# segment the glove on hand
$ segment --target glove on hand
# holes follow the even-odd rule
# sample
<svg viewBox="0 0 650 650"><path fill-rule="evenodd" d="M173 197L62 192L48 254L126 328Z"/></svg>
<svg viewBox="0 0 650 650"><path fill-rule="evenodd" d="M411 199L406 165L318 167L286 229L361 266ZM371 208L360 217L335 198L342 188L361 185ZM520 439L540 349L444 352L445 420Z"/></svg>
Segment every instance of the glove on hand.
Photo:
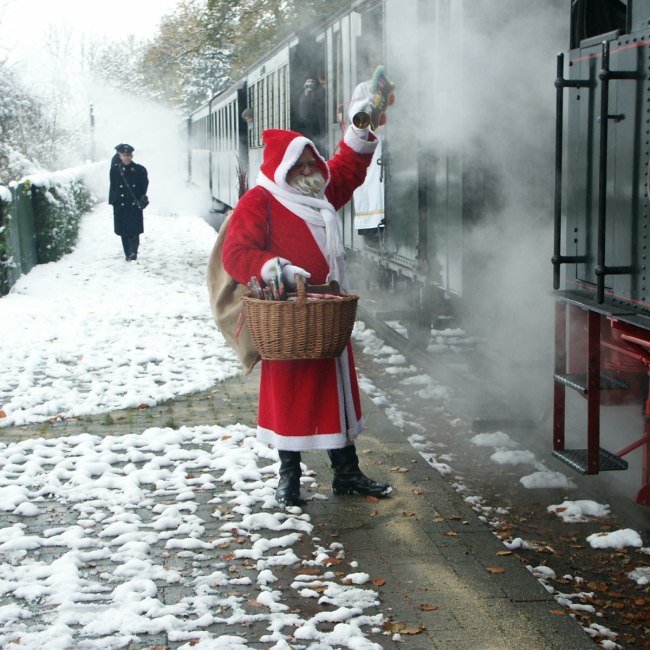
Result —
<svg viewBox="0 0 650 650"><path fill-rule="evenodd" d="M289 260L280 257L270 259L263 265L260 275L265 283L269 284L271 280L277 278L277 268L279 263L283 281L286 287L294 290L296 286L295 279L296 274L300 275L306 279L310 278L311 274L300 267L291 264Z"/></svg>
<svg viewBox="0 0 650 650"><path fill-rule="evenodd" d="M286 286L292 289L296 289L296 284L295 275L300 275L306 280L310 278L311 274L305 270L300 267L290 264L288 264L282 267L282 274L284 282Z"/></svg>
<svg viewBox="0 0 650 650"><path fill-rule="evenodd" d="M354 125L353 118L358 112L365 112L370 114L372 107L372 99L371 86L368 80L357 85L354 91L348 107L348 118L353 130L356 134L364 139L368 137L369 128L359 128Z"/></svg>

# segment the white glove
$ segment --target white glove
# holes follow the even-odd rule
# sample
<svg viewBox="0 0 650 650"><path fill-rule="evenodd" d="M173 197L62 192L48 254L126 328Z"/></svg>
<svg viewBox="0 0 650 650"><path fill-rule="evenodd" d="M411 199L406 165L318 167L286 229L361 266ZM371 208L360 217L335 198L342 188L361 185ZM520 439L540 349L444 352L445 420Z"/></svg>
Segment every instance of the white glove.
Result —
<svg viewBox="0 0 650 650"><path fill-rule="evenodd" d="M296 287L295 275L300 275L306 280L310 278L311 274L305 270L300 267L290 264L289 264L282 267L282 274L283 280L286 286L291 289L295 289Z"/></svg>
<svg viewBox="0 0 650 650"><path fill-rule="evenodd" d="M354 132L364 139L367 139L369 130L368 127L361 129L353 125L353 116L360 112L365 112L369 114L372 107L372 99L371 86L368 80L357 85L353 92L348 108L348 118Z"/></svg>
<svg viewBox="0 0 650 650"><path fill-rule="evenodd" d="M296 274L300 275L307 279L311 277L310 273L300 267L291 264L289 260L280 257L267 260L261 270L261 277L266 284L277 277L277 268L279 263L283 281L286 287L294 290L296 286L295 279Z"/></svg>

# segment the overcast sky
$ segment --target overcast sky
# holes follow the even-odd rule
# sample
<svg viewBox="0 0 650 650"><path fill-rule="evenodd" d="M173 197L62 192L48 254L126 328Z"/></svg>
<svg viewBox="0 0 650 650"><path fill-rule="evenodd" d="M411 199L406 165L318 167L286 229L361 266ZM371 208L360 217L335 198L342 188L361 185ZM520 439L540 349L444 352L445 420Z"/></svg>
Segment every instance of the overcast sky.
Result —
<svg viewBox="0 0 650 650"><path fill-rule="evenodd" d="M131 34L145 38L152 36L161 17L173 10L180 0L110 0L110 2L99 2L93 0L0 0L0 47L13 58L21 58L21 52L27 52L40 42L50 26L57 28L69 28L78 36L103 36L117 39Z"/></svg>

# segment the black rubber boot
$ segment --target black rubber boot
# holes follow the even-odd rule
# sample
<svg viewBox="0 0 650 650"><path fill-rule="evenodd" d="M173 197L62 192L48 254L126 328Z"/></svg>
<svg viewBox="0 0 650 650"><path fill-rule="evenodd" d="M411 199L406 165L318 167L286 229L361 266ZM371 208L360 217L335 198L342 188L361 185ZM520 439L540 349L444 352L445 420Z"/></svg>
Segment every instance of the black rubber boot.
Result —
<svg viewBox="0 0 650 650"><path fill-rule="evenodd" d="M357 494L366 496L385 497L389 495L392 489L389 485L377 482L364 475L359 468L359 462L354 445L349 445L341 449L328 450L334 475L332 486L334 494L341 495Z"/></svg>
<svg viewBox="0 0 650 650"><path fill-rule="evenodd" d="M279 504L289 506L298 506L304 502L300 498L301 456L300 452L278 450L281 463L279 473L279 481L275 496Z"/></svg>

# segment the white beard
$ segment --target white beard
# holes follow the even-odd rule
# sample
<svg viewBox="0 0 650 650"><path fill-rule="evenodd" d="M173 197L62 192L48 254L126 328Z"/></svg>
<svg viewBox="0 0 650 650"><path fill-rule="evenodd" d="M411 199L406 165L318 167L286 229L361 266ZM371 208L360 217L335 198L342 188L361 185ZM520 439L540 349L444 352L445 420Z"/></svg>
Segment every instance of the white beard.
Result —
<svg viewBox="0 0 650 650"><path fill-rule="evenodd" d="M307 176L299 174L287 183L301 194L319 199L322 196L325 185L325 179L320 171L314 171L311 175Z"/></svg>

